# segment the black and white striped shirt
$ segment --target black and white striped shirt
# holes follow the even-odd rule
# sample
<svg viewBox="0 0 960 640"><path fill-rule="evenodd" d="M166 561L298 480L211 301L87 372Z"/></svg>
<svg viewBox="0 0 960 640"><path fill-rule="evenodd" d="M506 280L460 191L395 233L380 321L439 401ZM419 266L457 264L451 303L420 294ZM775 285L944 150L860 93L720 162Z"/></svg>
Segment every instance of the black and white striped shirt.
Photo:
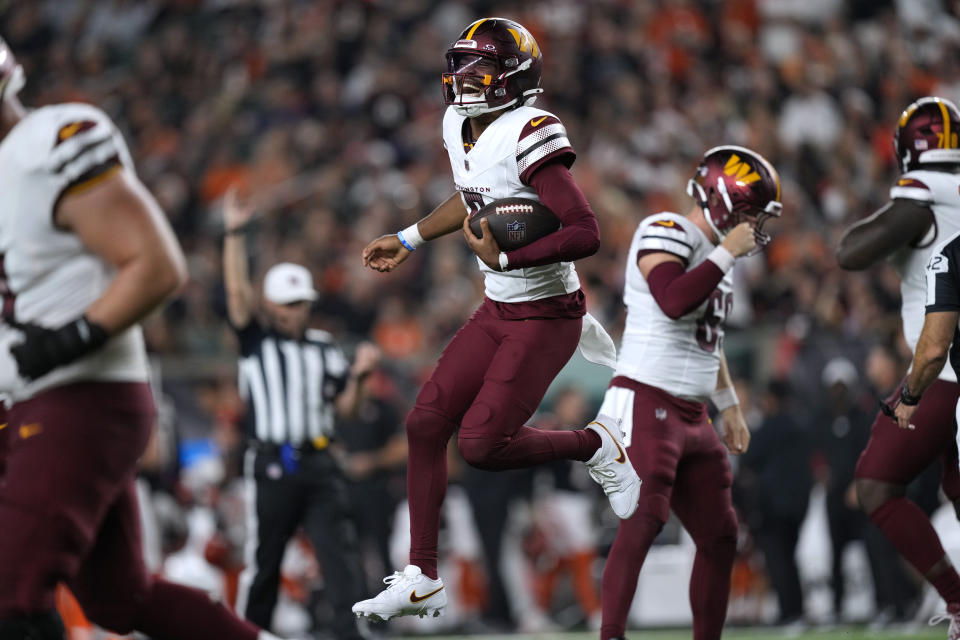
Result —
<svg viewBox="0 0 960 640"><path fill-rule="evenodd" d="M244 423L247 436L263 443L301 445L332 436L334 427L334 399L347 385L348 363L339 347L335 345L329 333L309 328L302 339L296 340L285 337L253 320L246 328L236 330L240 345L240 357L238 375L240 393L246 404Z"/></svg>

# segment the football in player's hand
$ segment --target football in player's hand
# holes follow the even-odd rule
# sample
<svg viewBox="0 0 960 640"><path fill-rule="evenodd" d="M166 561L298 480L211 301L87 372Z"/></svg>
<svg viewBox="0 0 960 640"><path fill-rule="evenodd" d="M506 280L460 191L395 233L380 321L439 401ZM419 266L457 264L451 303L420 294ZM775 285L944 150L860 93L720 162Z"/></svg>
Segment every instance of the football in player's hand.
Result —
<svg viewBox="0 0 960 640"><path fill-rule="evenodd" d="M521 247L558 230L560 226L560 221L551 210L538 201L524 198L506 198L491 202L474 213L470 220L470 229L477 238L481 237L481 220L487 218L490 230L501 251L508 251Z"/></svg>

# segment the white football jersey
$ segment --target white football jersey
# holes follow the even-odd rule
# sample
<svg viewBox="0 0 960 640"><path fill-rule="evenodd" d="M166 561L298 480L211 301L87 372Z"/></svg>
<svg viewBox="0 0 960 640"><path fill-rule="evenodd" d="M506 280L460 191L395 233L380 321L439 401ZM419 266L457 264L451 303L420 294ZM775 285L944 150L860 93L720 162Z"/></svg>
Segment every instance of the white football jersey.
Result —
<svg viewBox="0 0 960 640"><path fill-rule="evenodd" d="M134 172L132 160L122 137L110 119L100 110L87 104L59 104L30 111L0 143L0 189L5 203L0 209L0 289L3 319L55 328L77 318L108 288L114 276L114 267L90 252L75 234L56 227L53 214L60 198L69 190L81 190L119 171ZM46 388L81 380L112 381L147 381L147 360L140 327L135 326L110 339L103 348L67 366L57 369L14 394L14 400L23 400Z"/></svg>
<svg viewBox="0 0 960 640"><path fill-rule="evenodd" d="M495 200L517 197L539 200L535 189L524 182L535 167L549 159L563 157L569 167L575 157L562 123L550 112L524 106L503 113L487 127L470 150L465 147L462 133L467 119L449 106L443 120L443 141L448 152L456 188L460 194L467 211L473 212ZM581 286L572 263L562 262L501 272L492 270L478 258L478 264L485 277L485 294L489 299L508 303L529 301L576 292Z"/></svg>
<svg viewBox="0 0 960 640"><path fill-rule="evenodd" d="M916 170L904 173L890 191L891 199L899 198L912 200L928 205L933 212L935 223L917 248L905 247L892 257L892 263L900 274L902 303L901 310L904 337L912 352L914 351L924 323L926 299L926 267L935 248L941 241L960 232L960 175L941 171ZM939 379L957 382L956 375L949 363L944 366Z"/></svg>
<svg viewBox="0 0 960 640"><path fill-rule="evenodd" d="M650 216L643 220L635 233L627 259L624 298L627 309L626 322L615 375L621 375L658 388L676 397L696 401L704 401L716 387L723 337L723 323L733 304L733 285L732 270L727 273L714 292L697 308L679 319L672 319L663 312L653 296L637 264L639 253L647 251L664 251L678 256L686 262L687 270L694 268L704 261L715 247L701 230L684 216L675 213L665 212Z"/></svg>

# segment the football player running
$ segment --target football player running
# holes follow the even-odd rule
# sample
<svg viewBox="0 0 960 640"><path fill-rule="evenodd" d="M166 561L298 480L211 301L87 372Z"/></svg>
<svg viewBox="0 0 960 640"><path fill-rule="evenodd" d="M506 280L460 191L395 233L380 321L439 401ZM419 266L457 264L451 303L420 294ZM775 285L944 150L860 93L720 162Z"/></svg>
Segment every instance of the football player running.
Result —
<svg viewBox="0 0 960 640"><path fill-rule="evenodd" d="M836 257L842 269L861 270L889 256L901 277L901 312L904 336L912 352L916 350L924 321L925 307L933 293L926 269L936 245L960 231L960 111L949 100L926 96L906 108L898 121L893 140L902 175L890 191L890 201L876 213L850 227L840 241ZM960 473L958 469L955 410L960 390L953 368L942 364L937 377L923 392L903 383L874 420L870 439L856 467L855 486L861 507L919 573L938 591L953 615L957 634L951 638L960 637L960 577L950 562L935 531L924 511L904 495L907 484L934 461L940 458L943 490L960 515ZM910 420L913 429L900 429L889 407L898 405L918 405Z"/></svg>
<svg viewBox="0 0 960 640"><path fill-rule="evenodd" d="M58 104L27 112L16 95L25 77L8 46L0 39L0 180L5 201L0 211L0 395L11 406L2 421L8 447L0 499L0 640L64 640L64 627L55 609L55 588L60 581L71 589L91 621L117 634L139 630L158 640L253 640L270 637L200 592L153 577L143 563L134 475L156 418L147 378L147 358L138 322L181 286L186 276L184 257L161 210L137 177L125 143L112 121L100 110L87 104Z"/></svg>
<svg viewBox="0 0 960 640"><path fill-rule="evenodd" d="M732 307L732 269L736 259L766 245L771 238L762 230L767 219L781 215L779 176L769 162L753 151L737 146L720 146L706 152L687 188L695 202L685 216L667 211L644 218L635 233L627 259L624 298L628 314L615 374L599 411L619 419L628 455L643 482L636 514L622 521L605 567L602 585L602 639L622 638L644 557L673 510L697 545L690 587L694 640L719 640L725 619L737 536L737 519L731 503L731 470L723 444L733 455L746 452L751 438L734 390L723 352L723 324ZM709 397L723 416L723 443L710 422L705 401Z"/></svg>
<svg viewBox="0 0 960 640"><path fill-rule="evenodd" d="M544 431L525 426L548 386L579 345L587 358L613 364L615 351L611 340L586 312L585 300L572 261L594 254L600 244L596 217L568 170L576 158L561 121L551 113L531 107L538 93L543 55L532 35L521 24L502 18L484 18L469 25L446 53L447 71L441 78L447 108L442 129L457 191L416 225L372 241L361 254L365 265L380 271L392 271L423 243L461 229L485 276L486 299L445 348L430 379L423 386L405 423L409 446L408 492L411 526L410 565L384 580L389 586L375 597L352 607L357 615L383 619L405 615L438 615L446 604L445 588L437 573L437 540L440 511L447 485L446 450L448 440L459 426L459 450L469 464L489 470L525 467L557 459L583 460L607 494L618 517L629 517L636 507L640 483L618 439L616 423L602 417L577 431ZM536 198L558 215L563 228L511 252L501 252L484 219L481 238L475 238L468 228L469 215L490 202L509 197Z"/></svg>

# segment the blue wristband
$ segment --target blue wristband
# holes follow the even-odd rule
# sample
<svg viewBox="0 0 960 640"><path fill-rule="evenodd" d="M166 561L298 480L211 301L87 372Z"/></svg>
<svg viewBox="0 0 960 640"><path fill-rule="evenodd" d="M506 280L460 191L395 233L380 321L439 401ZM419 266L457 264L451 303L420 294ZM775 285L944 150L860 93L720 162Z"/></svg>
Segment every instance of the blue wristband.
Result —
<svg viewBox="0 0 960 640"><path fill-rule="evenodd" d="M407 250L411 252L415 251L416 247L413 246L407 242L403 235L402 231L398 231L396 235L401 243Z"/></svg>

